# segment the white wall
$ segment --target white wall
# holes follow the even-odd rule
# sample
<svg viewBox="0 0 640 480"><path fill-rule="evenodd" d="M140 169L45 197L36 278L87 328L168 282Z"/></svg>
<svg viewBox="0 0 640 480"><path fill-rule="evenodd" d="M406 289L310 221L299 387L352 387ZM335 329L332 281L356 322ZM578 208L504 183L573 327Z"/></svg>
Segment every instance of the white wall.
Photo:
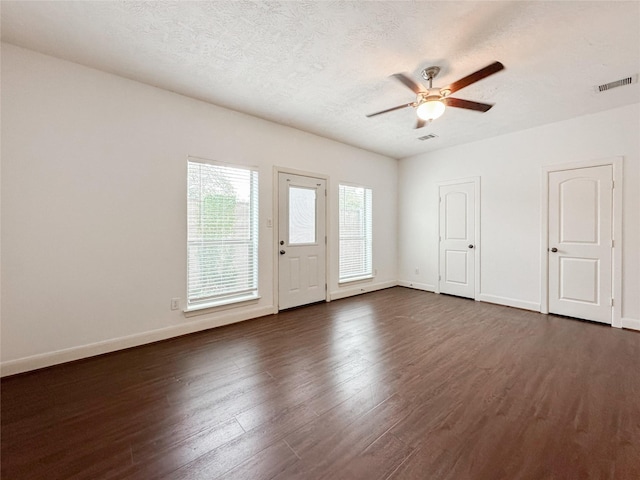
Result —
<svg viewBox="0 0 640 480"><path fill-rule="evenodd" d="M316 136L3 43L2 48L1 304L2 374L8 374L274 312L273 270L275 255L273 229L267 228L266 220L273 217L273 171L276 166L328 175L330 188L329 291L333 298L401 283L428 289L435 287L437 275L437 181L474 176L482 177L482 253L481 292L485 298L535 309L540 305L540 197L542 165L624 156L624 258L622 315L630 325L640 325L640 110L639 104L405 159L400 162ZM186 155L260 166L260 301L253 305L191 318L169 308L171 297L185 297L186 271ZM374 281L340 288L337 279L337 186L341 180L374 188L374 266L378 273Z"/></svg>
<svg viewBox="0 0 640 480"><path fill-rule="evenodd" d="M330 176L329 290L335 298L355 291L337 285L337 193L339 181L368 185L374 189L374 265L378 274L373 281L357 286L368 291L396 284L397 275L396 232L397 164L396 160L88 68L5 44L2 48L2 373L11 373L274 312L273 265L275 253L273 229L267 227L267 218L273 218L274 165ZM260 167L260 301L254 305L186 319L180 311L170 311L170 298L186 296L186 158L190 155Z"/></svg>
<svg viewBox="0 0 640 480"><path fill-rule="evenodd" d="M437 182L473 176L481 176L481 298L489 301L538 310L541 302L541 249L540 242L542 166L624 156L623 241L623 284L622 313L624 325L640 328L640 103L624 107L446 149L401 160L399 164L399 205L401 214L399 220L399 276L401 285L413 283L415 287L433 290L437 283L438 213ZM420 268L420 275L415 274L415 268Z"/></svg>

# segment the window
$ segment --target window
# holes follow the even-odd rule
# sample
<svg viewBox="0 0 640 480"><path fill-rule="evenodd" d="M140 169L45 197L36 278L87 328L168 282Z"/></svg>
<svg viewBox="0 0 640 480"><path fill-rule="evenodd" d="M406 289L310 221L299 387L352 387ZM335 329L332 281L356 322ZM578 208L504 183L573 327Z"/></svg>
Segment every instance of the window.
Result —
<svg viewBox="0 0 640 480"><path fill-rule="evenodd" d="M340 244L339 263L339 281L343 282L356 280L373 276L372 261L372 190L368 188L345 185L339 185L339 240Z"/></svg>
<svg viewBox="0 0 640 480"><path fill-rule="evenodd" d="M188 308L200 308L253 298L257 298L258 266L258 172L252 169L220 164L215 164L189 158L188 165L188 243Z"/></svg>

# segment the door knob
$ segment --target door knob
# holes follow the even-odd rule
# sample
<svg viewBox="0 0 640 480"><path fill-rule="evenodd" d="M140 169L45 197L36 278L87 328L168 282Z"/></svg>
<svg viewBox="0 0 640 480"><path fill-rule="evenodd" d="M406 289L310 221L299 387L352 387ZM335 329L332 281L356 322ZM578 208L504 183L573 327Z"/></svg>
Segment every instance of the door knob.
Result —
<svg viewBox="0 0 640 480"><path fill-rule="evenodd" d="M278 243L280 243L280 245L284 245L285 242L282 240Z"/></svg>
<svg viewBox="0 0 640 480"><path fill-rule="evenodd" d="M473 246L475 245L472 244L468 245L468 249L469 247L471 249L475 247Z"/></svg>
<svg viewBox="0 0 640 480"><path fill-rule="evenodd" d="M551 247L551 252L555 253L559 250L555 247L553 247L552 249Z"/></svg>
<svg viewBox="0 0 640 480"><path fill-rule="evenodd" d="M280 250L280 255L284 255L286 253L285 250Z"/></svg>

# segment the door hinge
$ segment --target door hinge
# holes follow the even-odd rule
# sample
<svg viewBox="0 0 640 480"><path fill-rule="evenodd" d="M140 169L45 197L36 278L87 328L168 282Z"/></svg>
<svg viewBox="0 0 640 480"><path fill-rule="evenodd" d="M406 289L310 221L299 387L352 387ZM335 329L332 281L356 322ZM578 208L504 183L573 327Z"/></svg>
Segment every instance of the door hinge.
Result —
<svg viewBox="0 0 640 480"><path fill-rule="evenodd" d="M327 245L327 236L325 236L325 245Z"/></svg>
<svg viewBox="0 0 640 480"><path fill-rule="evenodd" d="M441 280L441 276L439 274L439 282Z"/></svg>
<svg viewBox="0 0 640 480"><path fill-rule="evenodd" d="M611 184L613 190L615 187L615 181L612 181L612 186Z"/></svg>
<svg viewBox="0 0 640 480"><path fill-rule="evenodd" d="M327 197L327 191L325 188L324 193L325 197Z"/></svg>
<svg viewBox="0 0 640 480"><path fill-rule="evenodd" d="M611 247L614 248L614 241L612 238L611 243Z"/></svg>
<svg viewBox="0 0 640 480"><path fill-rule="evenodd" d="M610 306L612 306L613 308L614 304L614 299L612 298L610 302Z"/></svg>

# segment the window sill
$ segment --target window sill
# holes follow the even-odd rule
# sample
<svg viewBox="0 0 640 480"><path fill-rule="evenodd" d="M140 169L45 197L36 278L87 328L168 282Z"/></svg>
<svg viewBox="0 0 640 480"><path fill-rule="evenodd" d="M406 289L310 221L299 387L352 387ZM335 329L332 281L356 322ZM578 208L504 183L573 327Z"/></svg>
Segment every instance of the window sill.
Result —
<svg viewBox="0 0 640 480"><path fill-rule="evenodd" d="M189 306L185 309L183 311L186 317L196 316L243 306L249 304L256 303L261 298L257 293L248 295L220 300L201 304Z"/></svg>
<svg viewBox="0 0 640 480"><path fill-rule="evenodd" d="M356 277L343 280L340 280L338 283L339 286L355 283L360 282L369 281L373 280L374 276L375 275L365 275L367 276Z"/></svg>

